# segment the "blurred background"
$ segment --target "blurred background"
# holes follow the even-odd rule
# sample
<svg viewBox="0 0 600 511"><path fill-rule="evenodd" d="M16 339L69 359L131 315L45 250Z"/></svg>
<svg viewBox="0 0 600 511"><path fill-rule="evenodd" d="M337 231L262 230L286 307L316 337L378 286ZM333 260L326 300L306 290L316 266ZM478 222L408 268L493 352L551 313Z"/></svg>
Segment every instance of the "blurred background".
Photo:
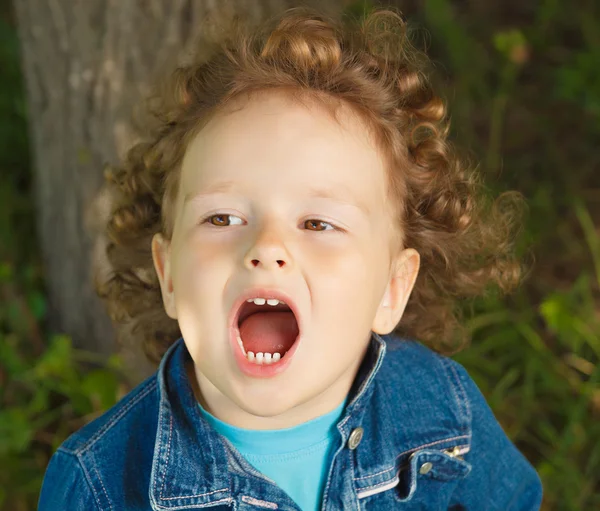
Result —
<svg viewBox="0 0 600 511"><path fill-rule="evenodd" d="M97 196L105 163L117 161L135 135L130 126L131 109L157 74L183 60L194 47L208 48L234 14L252 23L298 2L279 0L239 0L219 3L200 0L132 0L127 2L50 0L0 0L0 510L35 510L44 470L52 453L67 436L111 406L153 369L144 365L138 353L118 349L105 313L93 291L90 268L103 258L95 237L104 204ZM596 0L399 0L380 4L397 6L412 24L414 39L435 61L435 77L450 104L453 139L470 151L494 191L517 189L525 195L529 206L521 251L535 254L531 274L519 291L508 297L491 294L464 307L472 345L452 358L464 364L483 392L506 432L537 469L545 486L543 510L600 510L600 149L600 3ZM347 9L361 16L376 3L324 0L312 3L334 13Z"/></svg>

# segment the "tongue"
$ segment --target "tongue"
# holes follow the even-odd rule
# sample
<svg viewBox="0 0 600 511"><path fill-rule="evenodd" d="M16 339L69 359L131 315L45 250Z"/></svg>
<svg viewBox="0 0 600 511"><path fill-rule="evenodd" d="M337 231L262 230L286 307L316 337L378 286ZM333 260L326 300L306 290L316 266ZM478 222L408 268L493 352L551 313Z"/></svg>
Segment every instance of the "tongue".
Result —
<svg viewBox="0 0 600 511"><path fill-rule="evenodd" d="M280 353L282 357L291 347L295 341L299 332L297 323L294 314L288 310L281 312L260 312L253 314L243 321L239 327L240 335L246 351L251 351L255 353Z"/></svg>

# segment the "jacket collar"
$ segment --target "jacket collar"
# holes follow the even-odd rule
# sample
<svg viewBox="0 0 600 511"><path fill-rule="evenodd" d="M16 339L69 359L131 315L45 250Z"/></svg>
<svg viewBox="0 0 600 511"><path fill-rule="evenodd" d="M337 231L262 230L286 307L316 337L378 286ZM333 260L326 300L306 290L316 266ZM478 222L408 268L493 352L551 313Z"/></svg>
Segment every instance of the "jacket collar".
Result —
<svg viewBox="0 0 600 511"><path fill-rule="evenodd" d="M186 374L185 364L190 355L181 337L169 349L164 355L158 368L157 375L160 398L159 413L149 490L150 502L153 510L178 509L186 509L221 502L226 504L232 501L229 477L227 471L223 470L228 464L225 448L218 435L201 417L193 391Z"/></svg>

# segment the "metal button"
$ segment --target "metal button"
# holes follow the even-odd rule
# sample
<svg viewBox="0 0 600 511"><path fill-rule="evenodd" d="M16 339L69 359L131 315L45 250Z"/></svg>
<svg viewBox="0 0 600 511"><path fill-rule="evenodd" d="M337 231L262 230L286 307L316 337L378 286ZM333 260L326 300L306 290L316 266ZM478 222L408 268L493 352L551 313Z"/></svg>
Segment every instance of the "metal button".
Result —
<svg viewBox="0 0 600 511"><path fill-rule="evenodd" d="M364 431L362 427L356 427L351 433L348 442L348 447L350 450L354 450L360 443L362 439Z"/></svg>
<svg viewBox="0 0 600 511"><path fill-rule="evenodd" d="M423 475L427 474L432 468L433 466L434 465L430 462L425 462L420 468L419 473Z"/></svg>

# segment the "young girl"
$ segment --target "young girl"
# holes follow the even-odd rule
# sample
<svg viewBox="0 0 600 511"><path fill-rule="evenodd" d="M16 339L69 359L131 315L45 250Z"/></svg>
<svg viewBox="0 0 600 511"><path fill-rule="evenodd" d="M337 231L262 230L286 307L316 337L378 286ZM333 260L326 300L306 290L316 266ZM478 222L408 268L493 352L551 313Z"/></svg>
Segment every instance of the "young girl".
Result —
<svg viewBox="0 0 600 511"><path fill-rule="evenodd" d="M538 510L543 492L538 474L506 436L481 393L463 367L447 356L457 349L456 300L482 293L490 283L509 290L519 279L519 263L511 256L513 212L496 204L486 205L477 179L447 141L446 109L424 74L425 61L407 42L405 25L394 11L377 10L361 23L332 20L306 9L292 9L251 35L239 27L210 60L178 69L150 104L156 121L143 141L133 146L124 165L108 174L114 193L114 209L107 228L113 274L100 288L114 319L125 322L127 337L141 343L159 369L111 409L65 441L51 459L40 496L39 510L176 510L204 508L246 510Z"/></svg>

